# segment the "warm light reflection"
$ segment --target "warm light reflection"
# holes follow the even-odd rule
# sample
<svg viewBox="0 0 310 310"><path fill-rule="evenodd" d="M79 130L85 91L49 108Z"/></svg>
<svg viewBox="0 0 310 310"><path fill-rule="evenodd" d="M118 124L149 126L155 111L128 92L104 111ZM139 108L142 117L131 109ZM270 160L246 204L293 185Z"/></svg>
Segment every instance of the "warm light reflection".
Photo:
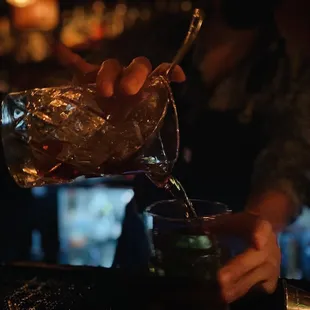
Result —
<svg viewBox="0 0 310 310"><path fill-rule="evenodd" d="M192 8L192 3L189 1L183 1L181 4L181 10L186 11L190 11Z"/></svg>
<svg viewBox="0 0 310 310"><path fill-rule="evenodd" d="M36 0L30 5L25 6L21 7L14 6L11 12L12 23L15 28L22 30L29 29L33 29L45 31L49 31L55 29L59 23L59 9L57 1L53 0ZM18 0L21 1L26 1L24 0Z"/></svg>
<svg viewBox="0 0 310 310"><path fill-rule="evenodd" d="M23 62L27 60L29 54L38 54L31 56L36 62L49 56L48 43L38 32L54 30L61 21L60 39L66 46L74 48L83 49L87 48L93 43L105 39L112 39L120 35L132 27L138 22L151 20L159 12L167 11L171 13L178 14L181 12L188 12L192 10L193 6L192 0L155 0L152 2L142 2L138 4L133 1L118 0L114 6L105 6L106 1L98 0L91 1L91 5L76 5L72 9L64 11L60 14L58 4L62 1L54 0L6 0L12 7L10 19L10 23L14 29L21 31L26 31L37 32L34 34L22 36L28 38L17 44L20 45L21 49L18 54L19 61ZM6 30L6 26L0 23L0 55L7 54L12 48L15 38L11 37L10 31ZM20 35L17 40L21 41ZM33 40L30 44L29 40Z"/></svg>
<svg viewBox="0 0 310 310"><path fill-rule="evenodd" d="M7 2L8 3L13 6L20 7L25 7L32 4L36 2L36 0L6 0Z"/></svg>

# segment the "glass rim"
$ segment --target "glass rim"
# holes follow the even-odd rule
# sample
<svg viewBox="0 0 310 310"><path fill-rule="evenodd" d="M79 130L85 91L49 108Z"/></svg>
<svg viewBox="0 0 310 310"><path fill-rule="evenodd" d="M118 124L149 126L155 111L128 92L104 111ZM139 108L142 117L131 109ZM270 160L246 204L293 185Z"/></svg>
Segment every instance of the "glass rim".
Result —
<svg viewBox="0 0 310 310"><path fill-rule="evenodd" d="M168 204L177 202L177 199L168 199L166 200L162 200L155 202L150 205L145 209L144 213L153 217L154 218L160 219L173 222L191 222L197 220L205 220L203 221L212 220L218 216L232 213L232 210L228 208L228 206L224 203L213 201L201 199L188 199L192 202L201 203L206 203L211 204L216 206L217 205L221 206L225 208L225 211L217 214L211 215L200 216L193 218L175 218L167 216L160 215L150 211L157 206L166 203Z"/></svg>

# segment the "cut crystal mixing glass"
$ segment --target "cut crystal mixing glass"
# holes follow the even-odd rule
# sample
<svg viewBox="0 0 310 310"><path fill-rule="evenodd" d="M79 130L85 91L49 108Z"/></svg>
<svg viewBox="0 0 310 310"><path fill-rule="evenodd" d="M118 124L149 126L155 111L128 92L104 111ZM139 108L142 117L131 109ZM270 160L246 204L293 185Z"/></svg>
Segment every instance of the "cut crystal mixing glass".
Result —
<svg viewBox="0 0 310 310"><path fill-rule="evenodd" d="M69 182L81 176L95 177L105 175L114 175L144 173L165 177L170 174L172 168L178 156L179 142L179 131L177 113L173 97L169 83L172 70L182 59L197 36L203 20L201 10L195 9L190 29L182 47L177 54L169 69L163 74L151 74L140 92L134 96L124 96L119 94L109 99L101 98L96 91L96 85L92 84L81 86L70 86L30 90L9 94L2 103L2 137L5 155L8 167L17 184L23 187L30 187Z"/></svg>

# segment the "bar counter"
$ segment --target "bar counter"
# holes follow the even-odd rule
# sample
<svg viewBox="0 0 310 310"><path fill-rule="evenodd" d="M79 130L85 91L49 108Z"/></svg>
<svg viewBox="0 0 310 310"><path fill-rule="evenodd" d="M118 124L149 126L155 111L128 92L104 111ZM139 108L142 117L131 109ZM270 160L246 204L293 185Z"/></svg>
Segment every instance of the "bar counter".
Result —
<svg viewBox="0 0 310 310"><path fill-rule="evenodd" d="M0 292L0 309L11 310L35 309L72 310L85 309L89 310L96 309L127 309L133 307L137 309L196 309L217 310L228 309L223 305L219 304L215 307L212 302L216 296L216 287L188 279L161 277L154 277L143 274L134 275L118 270L88 267L79 267L37 264L19 264L3 265L0 268L1 287ZM283 288L280 280L278 288L274 295L252 294L236 302L230 306L230 310L247 309L281 310L285 308ZM297 281L290 281L291 284L304 289L308 287L308 283Z"/></svg>

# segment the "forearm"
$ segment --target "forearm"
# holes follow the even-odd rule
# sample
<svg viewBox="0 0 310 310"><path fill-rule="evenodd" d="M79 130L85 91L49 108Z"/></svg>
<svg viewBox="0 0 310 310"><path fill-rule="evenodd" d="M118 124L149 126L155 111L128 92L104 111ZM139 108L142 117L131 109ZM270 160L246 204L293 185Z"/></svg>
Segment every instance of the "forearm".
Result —
<svg viewBox="0 0 310 310"><path fill-rule="evenodd" d="M279 190L271 190L260 194L259 195L255 194L251 195L246 207L246 211L259 216L261 218L270 222L273 228L274 232L280 232L289 224L291 220L299 214L300 205L293 200L291 195Z"/></svg>
<svg viewBox="0 0 310 310"><path fill-rule="evenodd" d="M268 104L273 107L268 111L274 111L265 119L266 136L270 140L266 143L265 148L258 156L254 169L252 180L252 192L249 201L248 210L253 210L261 216L272 223L275 230L278 231L282 229L299 215L303 205L309 205L310 201L310 144L309 133L310 128L309 124L310 108L309 100L310 94L309 90L310 76L310 69L306 65L300 72L299 76L295 77L293 84L282 84L283 88L277 87L278 92L273 94L273 101Z"/></svg>
<svg viewBox="0 0 310 310"><path fill-rule="evenodd" d="M290 141L286 140L282 143L279 143L269 146L265 151L261 153L257 160L252 178L252 188L247 209L257 213L263 218L269 221L273 226L275 231L281 230L299 215L302 206L307 204L309 200L309 179L306 172L310 170L309 159L309 150L304 144L298 141Z"/></svg>

